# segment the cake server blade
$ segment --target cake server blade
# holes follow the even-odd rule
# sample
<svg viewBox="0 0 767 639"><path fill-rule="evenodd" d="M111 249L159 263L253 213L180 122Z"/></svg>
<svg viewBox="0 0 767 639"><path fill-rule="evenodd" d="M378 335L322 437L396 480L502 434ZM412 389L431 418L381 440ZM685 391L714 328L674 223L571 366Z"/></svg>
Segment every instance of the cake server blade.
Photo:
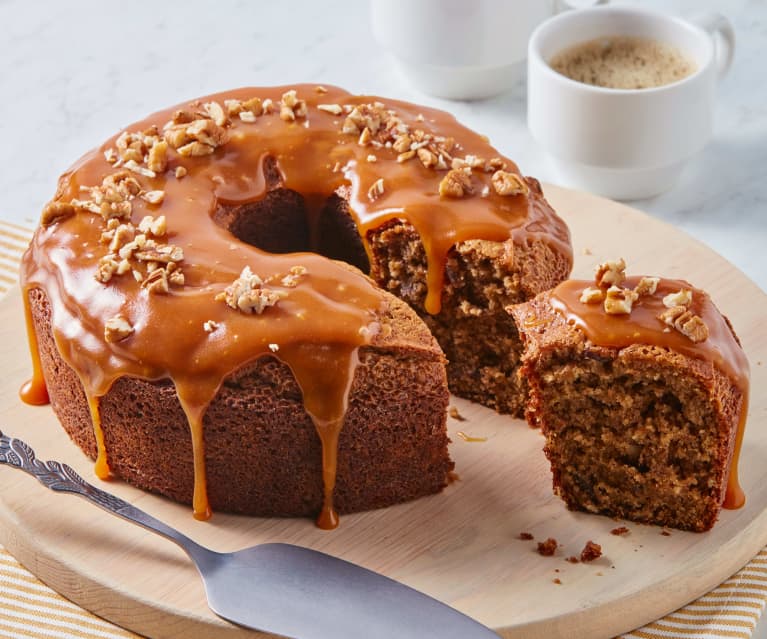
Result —
<svg viewBox="0 0 767 639"><path fill-rule="evenodd" d="M195 564L203 580L210 608L221 617L240 625L294 639L331 639L364 637L368 639L498 639L493 631L445 604L401 583L352 563L308 548L282 543L266 543L231 553L219 553L205 548L171 527L125 501L89 484L69 466L55 461L39 461L27 443L0 433L0 462L20 469L34 476L45 486L55 491L70 492L87 499L107 511L163 536L180 546Z"/></svg>

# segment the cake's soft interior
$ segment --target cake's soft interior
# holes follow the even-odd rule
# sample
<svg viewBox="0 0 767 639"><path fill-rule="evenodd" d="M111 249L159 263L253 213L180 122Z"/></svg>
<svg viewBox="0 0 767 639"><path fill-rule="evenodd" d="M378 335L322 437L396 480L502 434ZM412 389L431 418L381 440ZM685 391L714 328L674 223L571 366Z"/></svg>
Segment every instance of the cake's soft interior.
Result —
<svg viewBox="0 0 767 639"><path fill-rule="evenodd" d="M538 369L541 378L542 406L547 426L546 453L552 464L555 487L570 507L645 522L665 521L668 525L685 529L699 529L699 522L708 522L716 514L724 470L718 456L730 433L720 434L720 420L705 389L694 378L680 374L674 367L648 359L627 361L593 357L571 358L569 354L555 351L543 356Z"/></svg>
<svg viewBox="0 0 767 639"><path fill-rule="evenodd" d="M527 299L517 276L513 278L503 254L506 249L502 243L475 240L462 243L449 251L446 263L446 273L441 312L433 316L425 310L427 287L427 257L421 238L413 226L404 220L390 220L368 234L371 262L344 198L336 194L312 207L303 196L289 189L281 188L269 192L261 202L232 209L221 207L214 218L243 241L270 252L312 251L353 265L372 277L377 284L408 303L426 323L446 354L449 386L453 393L503 412L521 416L524 406L524 379L517 375L521 346L515 323L503 307Z"/></svg>

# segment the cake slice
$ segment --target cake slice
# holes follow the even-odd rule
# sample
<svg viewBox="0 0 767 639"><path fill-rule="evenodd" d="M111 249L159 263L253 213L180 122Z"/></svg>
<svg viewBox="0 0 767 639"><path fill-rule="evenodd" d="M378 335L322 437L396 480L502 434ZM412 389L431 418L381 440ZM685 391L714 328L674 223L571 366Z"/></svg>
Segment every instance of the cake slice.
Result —
<svg viewBox="0 0 767 639"><path fill-rule="evenodd" d="M737 478L737 460L748 404L748 361L728 320L719 312L707 294L684 281L649 277L625 277L625 263L621 260L600 265L594 282L569 280L525 303L509 307L525 344L522 369L531 390L525 415L532 426L540 426L545 437L545 452L551 464L554 489L569 508L692 531L704 531L713 527L722 506L736 508L745 502Z"/></svg>

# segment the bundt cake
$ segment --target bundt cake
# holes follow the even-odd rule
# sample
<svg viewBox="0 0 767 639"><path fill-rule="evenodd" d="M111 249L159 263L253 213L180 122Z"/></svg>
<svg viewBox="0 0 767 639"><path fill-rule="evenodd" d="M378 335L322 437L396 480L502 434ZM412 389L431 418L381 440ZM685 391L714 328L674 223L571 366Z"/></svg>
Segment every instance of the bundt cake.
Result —
<svg viewBox="0 0 767 639"><path fill-rule="evenodd" d="M33 378L21 391L27 402L50 402L68 434L93 459L99 476L117 475L138 486L193 505L197 517L205 518L212 508L257 515L319 515L320 526L333 527L337 513L385 506L442 490L451 470L445 425L448 396L443 352L418 315L424 318L450 361L447 375L454 392L519 415L525 390L515 374L522 345L506 308L556 284L568 275L572 260L568 229L547 204L535 179L522 177L514 164L445 113L397 101L351 95L339 89L303 85L297 87L247 88L206 97L160 112L128 128L82 158L62 177L22 263L21 273L33 361Z"/></svg>
<svg viewBox="0 0 767 639"><path fill-rule="evenodd" d="M745 500L738 483L737 461L747 412L749 365L733 329L706 293L684 281L651 277L625 277L625 264L622 260L599 265L595 282L569 280L523 304L509 307L525 342L522 371L531 387L526 415L531 425L540 426L545 437L545 452L552 466L554 489L570 508L693 531L708 530L715 522L722 506L736 508Z"/></svg>

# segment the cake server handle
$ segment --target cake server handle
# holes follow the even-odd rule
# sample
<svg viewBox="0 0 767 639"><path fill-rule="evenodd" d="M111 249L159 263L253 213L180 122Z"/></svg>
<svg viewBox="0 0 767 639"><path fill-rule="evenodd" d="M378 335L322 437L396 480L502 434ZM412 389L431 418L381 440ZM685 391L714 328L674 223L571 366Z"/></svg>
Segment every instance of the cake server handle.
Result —
<svg viewBox="0 0 767 639"><path fill-rule="evenodd" d="M179 545L192 559L196 559L202 554L210 552L186 536L155 518L125 501L92 485L86 481L69 465L52 460L43 462L37 458L33 449L22 440L10 437L0 431L0 463L16 467L37 478L41 484L54 491L73 493L85 498L101 508L122 518L159 534Z"/></svg>

